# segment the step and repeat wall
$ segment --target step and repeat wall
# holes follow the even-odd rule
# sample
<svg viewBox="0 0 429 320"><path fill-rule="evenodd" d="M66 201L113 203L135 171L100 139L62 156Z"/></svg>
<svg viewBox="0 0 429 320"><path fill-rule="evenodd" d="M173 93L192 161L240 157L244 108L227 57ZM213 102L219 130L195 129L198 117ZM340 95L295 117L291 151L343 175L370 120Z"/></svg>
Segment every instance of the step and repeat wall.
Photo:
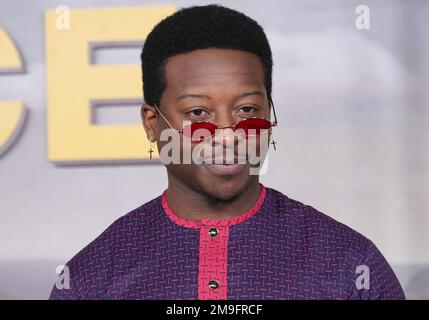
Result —
<svg viewBox="0 0 429 320"><path fill-rule="evenodd" d="M139 108L142 102L140 52L146 36L157 22L182 7L212 3L208 1L160 1L134 0L14 1L0 0L0 299L47 299L57 276L57 269L98 235L116 219L160 194L167 186L166 172L157 157L150 159L149 145L141 123ZM392 265L408 297L429 299L429 64L429 48L427 23L428 1L371 0L361 1L276 0L256 1L215 1L220 4L239 10L258 21L265 28L274 56L273 95L280 124L274 131L278 149L269 153L267 173L260 178L265 185L280 190L289 197L310 205L362 233L373 241Z"/></svg>

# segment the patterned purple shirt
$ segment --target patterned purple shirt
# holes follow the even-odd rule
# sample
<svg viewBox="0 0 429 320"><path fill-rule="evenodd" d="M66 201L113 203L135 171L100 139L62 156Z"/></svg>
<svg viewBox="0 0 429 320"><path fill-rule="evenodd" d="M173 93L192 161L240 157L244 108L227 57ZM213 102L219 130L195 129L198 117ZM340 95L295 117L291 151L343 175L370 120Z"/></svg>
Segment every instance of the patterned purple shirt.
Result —
<svg viewBox="0 0 429 320"><path fill-rule="evenodd" d="M261 186L261 196L253 208L242 215L230 219L190 221L175 215L168 206L165 194L135 209L119 219L67 263L70 275L70 289L53 289L49 299L256 299L405 299L404 293L391 267L373 243L362 235L311 207L288 197L277 191ZM365 272L369 276L362 280Z"/></svg>

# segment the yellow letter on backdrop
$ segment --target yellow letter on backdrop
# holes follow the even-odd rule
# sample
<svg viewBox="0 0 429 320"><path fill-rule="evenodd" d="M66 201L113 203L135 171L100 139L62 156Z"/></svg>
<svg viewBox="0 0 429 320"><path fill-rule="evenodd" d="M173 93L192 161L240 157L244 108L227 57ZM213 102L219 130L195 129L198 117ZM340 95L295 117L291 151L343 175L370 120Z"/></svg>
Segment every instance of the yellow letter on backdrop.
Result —
<svg viewBox="0 0 429 320"><path fill-rule="evenodd" d="M142 125L99 125L91 124L90 101L118 101L130 99L136 100L142 97L140 65L96 65L90 63L90 46L95 43L125 43L143 41L154 26L161 20L175 11L175 7L164 6L160 7L140 7L88 9L70 9L70 29L56 28L56 10L47 11L45 17L46 44L47 84L48 157L50 161L63 163L125 161L145 159L149 157L149 145Z"/></svg>
<svg viewBox="0 0 429 320"><path fill-rule="evenodd" d="M24 104L20 101L5 101L0 103L0 156L12 145L22 128L22 124L24 123L25 111ZM23 66L20 55L13 42L4 29L0 27L0 73L8 73L23 72Z"/></svg>

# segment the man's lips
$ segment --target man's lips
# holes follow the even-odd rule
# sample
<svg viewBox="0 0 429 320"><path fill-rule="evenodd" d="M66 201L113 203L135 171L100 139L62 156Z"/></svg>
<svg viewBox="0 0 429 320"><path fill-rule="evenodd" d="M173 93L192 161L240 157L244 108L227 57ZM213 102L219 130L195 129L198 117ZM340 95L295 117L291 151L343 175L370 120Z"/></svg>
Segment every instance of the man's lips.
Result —
<svg viewBox="0 0 429 320"><path fill-rule="evenodd" d="M239 164L235 163L237 164L207 164L203 166L208 169L212 174L219 175L234 175L238 174L243 170L245 169L247 165L245 164Z"/></svg>
<svg viewBox="0 0 429 320"><path fill-rule="evenodd" d="M231 158L209 158L203 159L203 164L208 165L224 165L243 164L247 164L248 162L247 156L237 156L237 155Z"/></svg>
<svg viewBox="0 0 429 320"><path fill-rule="evenodd" d="M246 156L240 156L236 154L236 155L230 158L215 158L205 159L204 163L204 167L209 170L211 174L219 176L231 176L236 175L243 171L248 165Z"/></svg>

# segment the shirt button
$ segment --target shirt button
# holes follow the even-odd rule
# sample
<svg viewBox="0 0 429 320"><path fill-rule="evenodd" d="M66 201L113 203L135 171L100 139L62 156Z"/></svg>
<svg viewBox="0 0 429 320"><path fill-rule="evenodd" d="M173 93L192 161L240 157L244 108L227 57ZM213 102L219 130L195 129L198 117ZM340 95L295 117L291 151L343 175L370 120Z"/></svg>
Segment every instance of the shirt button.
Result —
<svg viewBox="0 0 429 320"><path fill-rule="evenodd" d="M218 233L219 233L217 228L216 227L212 227L210 228L208 234L209 232L210 237L214 238L217 237Z"/></svg>
<svg viewBox="0 0 429 320"><path fill-rule="evenodd" d="M213 290L217 289L219 286L218 282L215 280L210 280L209 283L209 288Z"/></svg>

